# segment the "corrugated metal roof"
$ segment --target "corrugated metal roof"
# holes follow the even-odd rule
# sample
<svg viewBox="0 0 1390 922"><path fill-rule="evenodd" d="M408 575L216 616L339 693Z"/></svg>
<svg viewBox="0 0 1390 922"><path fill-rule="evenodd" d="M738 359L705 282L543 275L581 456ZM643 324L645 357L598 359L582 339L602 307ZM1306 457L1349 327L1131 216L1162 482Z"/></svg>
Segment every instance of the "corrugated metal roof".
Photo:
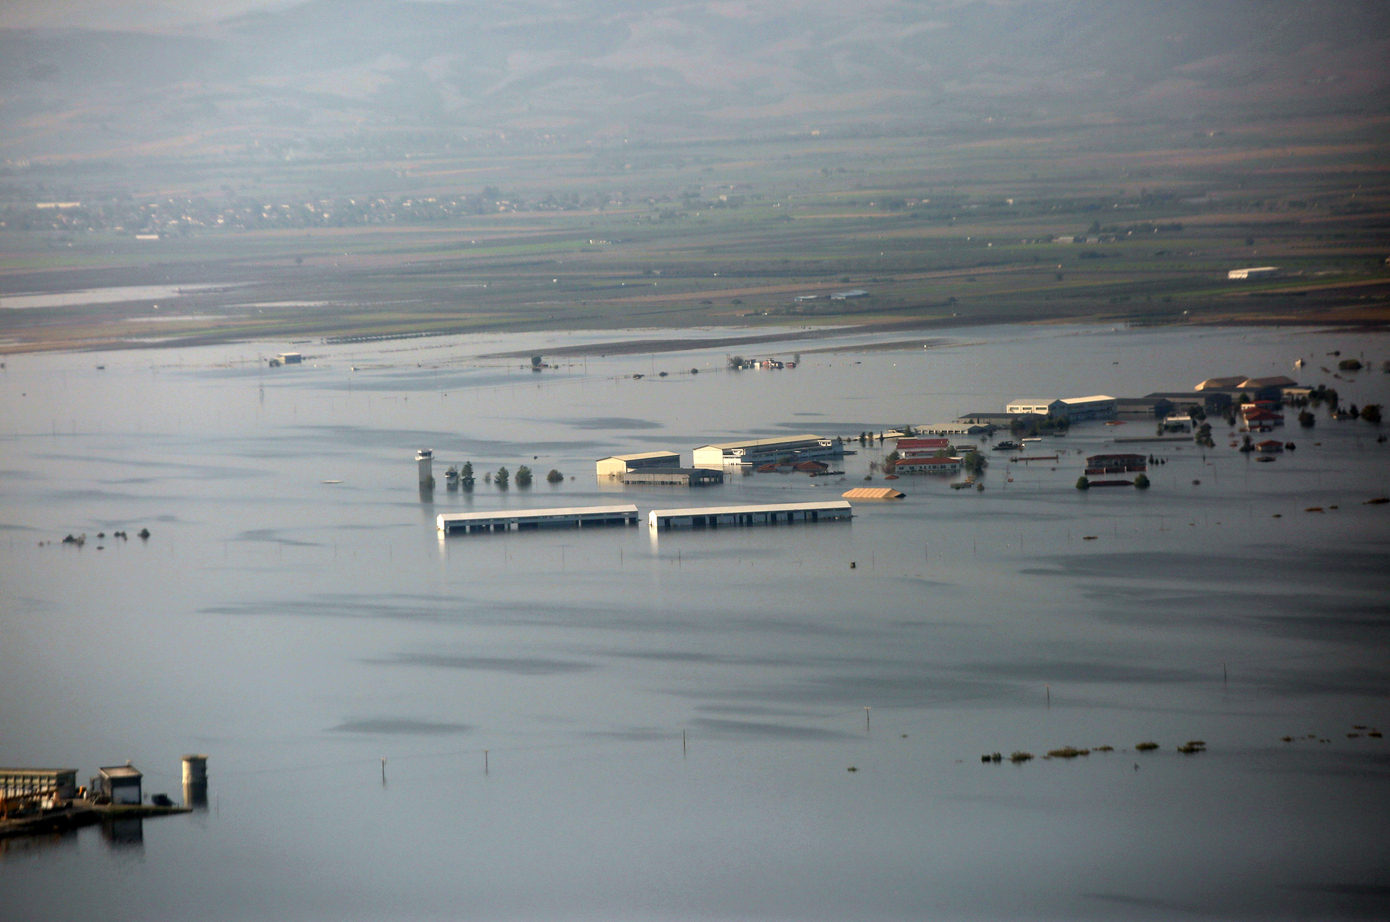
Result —
<svg viewBox="0 0 1390 922"><path fill-rule="evenodd" d="M599 461L614 460L628 462L633 461L644 460L661 457L679 457L679 453L670 451L652 451L632 454L609 456L598 459Z"/></svg>
<svg viewBox="0 0 1390 922"><path fill-rule="evenodd" d="M100 774L112 779L125 778L139 779L143 776L140 771L132 766L126 765L121 766L105 767L98 768Z"/></svg>
<svg viewBox="0 0 1390 922"><path fill-rule="evenodd" d="M891 488L854 488L843 493L842 497L847 500L852 499L881 500L905 498L905 494Z"/></svg>
<svg viewBox="0 0 1390 922"><path fill-rule="evenodd" d="M529 509L503 509L485 512L459 513L450 513L440 514L437 518L440 524L449 523L509 518L554 516L559 517L592 514L623 514L636 515L639 509L633 504Z"/></svg>
<svg viewBox="0 0 1390 922"><path fill-rule="evenodd" d="M724 450L757 448L791 444L811 441L818 442L827 437L811 434L804 434L779 438L745 440L726 443L719 443L700 446L700 448L715 448Z"/></svg>

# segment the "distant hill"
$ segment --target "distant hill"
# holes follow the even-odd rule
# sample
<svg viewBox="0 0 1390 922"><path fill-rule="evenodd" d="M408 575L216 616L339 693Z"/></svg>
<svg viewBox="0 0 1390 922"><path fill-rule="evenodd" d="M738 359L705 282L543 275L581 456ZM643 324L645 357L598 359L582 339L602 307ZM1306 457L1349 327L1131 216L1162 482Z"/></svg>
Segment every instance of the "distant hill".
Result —
<svg viewBox="0 0 1390 922"><path fill-rule="evenodd" d="M595 137L690 138L769 132L943 125L987 119L1255 117L1313 112L1385 113L1390 92L1390 10L1377 2L1102 2L1098 0L963 2L936 0L716 0L662 4L629 0L532 0L523 3L312 0L287 9L254 13L173 32L13 29L0 32L0 155L9 160L61 156L118 157L146 152L198 154L283 138L338 139L377 132L434 131Z"/></svg>

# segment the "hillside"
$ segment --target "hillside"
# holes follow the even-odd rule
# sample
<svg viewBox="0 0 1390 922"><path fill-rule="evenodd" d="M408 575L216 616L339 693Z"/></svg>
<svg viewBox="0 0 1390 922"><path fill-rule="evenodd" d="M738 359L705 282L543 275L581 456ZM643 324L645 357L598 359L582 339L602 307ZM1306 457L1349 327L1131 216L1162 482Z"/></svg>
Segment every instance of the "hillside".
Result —
<svg viewBox="0 0 1390 922"><path fill-rule="evenodd" d="M213 154L276 141L332 145L415 132L433 138L524 137L688 139L806 131L908 131L986 120L1254 118L1272 115L1384 112L1390 97L1390 12L1377 3L1229 2L1144 3L1059 0L999 3L791 0L650 3L543 0L512 4L312 0L301 5L162 31L108 31L22 28L0 31L0 156L9 159Z"/></svg>

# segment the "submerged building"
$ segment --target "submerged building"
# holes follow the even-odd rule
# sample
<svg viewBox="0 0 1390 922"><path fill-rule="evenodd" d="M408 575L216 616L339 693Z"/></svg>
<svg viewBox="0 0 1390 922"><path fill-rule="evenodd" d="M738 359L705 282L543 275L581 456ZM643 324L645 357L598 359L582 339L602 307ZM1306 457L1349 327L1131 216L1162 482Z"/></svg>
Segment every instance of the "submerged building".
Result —
<svg viewBox="0 0 1390 922"><path fill-rule="evenodd" d="M803 523L852 519L851 503L843 500L821 502L698 507L655 510L649 511L648 524L653 529L666 529L682 527L697 528L710 528Z"/></svg>
<svg viewBox="0 0 1390 922"><path fill-rule="evenodd" d="M1117 413L1117 399L1108 395L1093 395L1084 397L1064 398L1037 397L1019 399L1011 402L1005 407L1008 414L1037 414L1076 422L1094 419L1112 419Z"/></svg>
<svg viewBox="0 0 1390 922"><path fill-rule="evenodd" d="M629 473L656 468L680 468L680 457L678 453L666 451L653 451L640 453L606 457L596 461L596 473L599 478L620 478Z"/></svg>
<svg viewBox="0 0 1390 922"><path fill-rule="evenodd" d="M703 468L651 467L628 472L622 475L620 479L624 484L635 485L669 485L690 487L722 484L724 480L724 471Z"/></svg>
<svg viewBox="0 0 1390 922"><path fill-rule="evenodd" d="M755 465L779 461L796 462L828 457L839 457L843 455L843 444L837 439L807 434L782 438L745 440L697 447L693 454L693 466L721 470L728 464Z"/></svg>
<svg viewBox="0 0 1390 922"><path fill-rule="evenodd" d="M1109 474L1147 471L1147 459L1145 455L1137 454L1100 454L1086 457L1085 475L1100 474Z"/></svg>
<svg viewBox="0 0 1390 922"><path fill-rule="evenodd" d="M441 514L437 516L437 529L445 535L551 528L564 528L636 525L638 521L638 509L634 504L554 508L514 511L503 511Z"/></svg>

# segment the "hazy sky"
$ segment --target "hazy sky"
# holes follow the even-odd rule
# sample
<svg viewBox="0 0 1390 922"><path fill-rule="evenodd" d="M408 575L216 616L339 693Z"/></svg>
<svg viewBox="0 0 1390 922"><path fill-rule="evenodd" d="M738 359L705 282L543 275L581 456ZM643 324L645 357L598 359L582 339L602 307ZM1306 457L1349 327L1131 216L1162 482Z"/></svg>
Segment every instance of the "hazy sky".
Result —
<svg viewBox="0 0 1390 922"><path fill-rule="evenodd" d="M69 27L111 29L143 29L175 26L191 22L228 17L253 9L291 6L298 0L4 0L0 5L0 28L39 27Z"/></svg>

